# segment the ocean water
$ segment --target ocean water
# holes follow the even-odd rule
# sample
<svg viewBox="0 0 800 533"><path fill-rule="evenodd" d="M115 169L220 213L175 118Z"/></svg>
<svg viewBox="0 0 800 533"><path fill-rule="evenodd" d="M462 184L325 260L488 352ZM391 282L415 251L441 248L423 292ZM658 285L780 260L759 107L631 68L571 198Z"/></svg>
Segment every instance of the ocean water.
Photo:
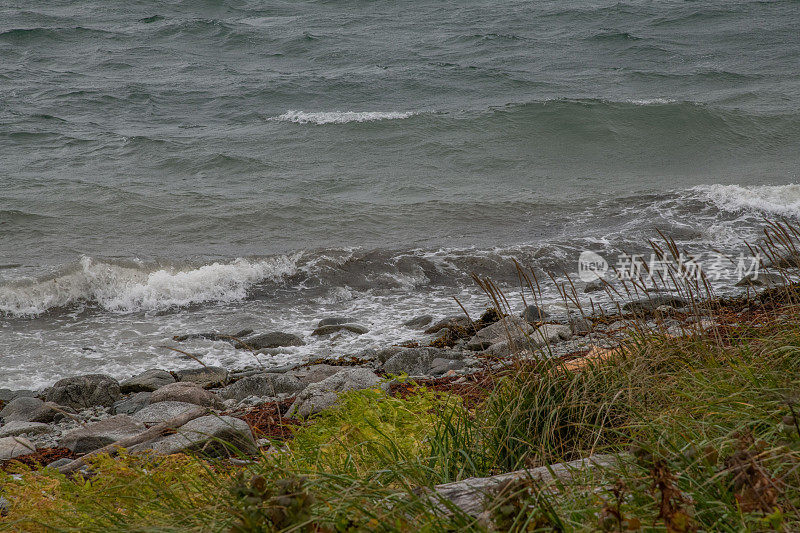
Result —
<svg viewBox="0 0 800 533"><path fill-rule="evenodd" d="M63 376L100 371L122 377L149 367L176 368L195 365L164 346L192 351L208 363L233 368L255 363L255 357L222 342L196 341L177 346L172 335L202 331L281 330L300 334L309 344L257 356L265 366L317 356L344 354L414 338L401 322L418 314L446 315L459 312L454 295L473 313L488 304L469 278L471 273L490 276L513 293L517 283L513 260L557 276L574 272L582 249L612 257L624 250L639 250L661 230L690 252L741 251L745 240L756 240L767 219L800 217L800 3L795 1L621 2L276 1L130 2L7 0L0 4L0 387L42 387ZM345 314L371 328L364 336L317 339L308 335L320 317ZM546 304L558 311L558 295L545 291Z"/></svg>

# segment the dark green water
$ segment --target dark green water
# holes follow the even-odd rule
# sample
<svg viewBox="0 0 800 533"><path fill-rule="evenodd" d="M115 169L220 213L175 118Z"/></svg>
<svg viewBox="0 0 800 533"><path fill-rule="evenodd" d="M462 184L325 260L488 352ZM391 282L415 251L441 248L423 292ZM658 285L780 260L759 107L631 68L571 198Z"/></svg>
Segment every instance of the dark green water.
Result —
<svg viewBox="0 0 800 533"><path fill-rule="evenodd" d="M470 271L513 283L512 258L547 270L572 271L579 252L588 248L611 256L665 230L687 247L735 249L758 232L763 216L798 217L800 209L800 2L253 2L228 0L192 2L7 1L0 4L0 314L0 385L38 386L64 374L100 370L120 375L149 366L178 364L157 347L176 332L244 326L304 332L325 313L349 313L372 327L370 335L334 346L315 342L303 350L275 355L275 359L354 349L396 338L396 323L417 312L454 313L451 296L458 293L476 309L484 303L470 287ZM201 346L211 361L235 366L238 356L222 346Z"/></svg>

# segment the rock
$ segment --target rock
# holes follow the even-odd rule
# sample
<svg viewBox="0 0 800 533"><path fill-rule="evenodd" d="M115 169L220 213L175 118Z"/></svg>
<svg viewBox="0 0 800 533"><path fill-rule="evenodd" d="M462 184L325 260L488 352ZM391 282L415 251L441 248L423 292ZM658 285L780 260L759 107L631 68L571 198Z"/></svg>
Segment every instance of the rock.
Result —
<svg viewBox="0 0 800 533"><path fill-rule="evenodd" d="M774 256L766 259L762 266L770 268L791 268L800 267L800 251L790 250L785 250L785 251L777 253Z"/></svg>
<svg viewBox="0 0 800 533"><path fill-rule="evenodd" d="M431 361L428 371L431 375L438 376L445 374L450 371L462 369L466 366L463 360L439 358L436 358Z"/></svg>
<svg viewBox="0 0 800 533"><path fill-rule="evenodd" d="M249 426L242 420L227 416L216 416L210 415L197 418L178 428L176 434L170 435L152 442L134 446L129 450L133 453L149 450L157 454L166 455L184 452L197 452L212 456L223 456L237 453L252 454L257 453L258 449Z"/></svg>
<svg viewBox="0 0 800 533"><path fill-rule="evenodd" d="M132 415L133 419L148 426L156 425L176 417L189 410L196 408L196 404L169 400L152 404L138 411Z"/></svg>
<svg viewBox="0 0 800 533"><path fill-rule="evenodd" d="M467 343L467 348L473 350L481 350L499 342L508 341L510 336L512 341L519 342L523 341L526 335L530 335L534 330L530 323L523 318L511 317L506 317L499 321L478 331Z"/></svg>
<svg viewBox="0 0 800 533"><path fill-rule="evenodd" d="M428 373L434 359L459 359L463 358L463 353L453 350L447 350L430 347L408 348L398 348L392 352L394 353L381 367L384 372L391 374L397 374L406 373L410 375L423 375Z"/></svg>
<svg viewBox="0 0 800 533"><path fill-rule="evenodd" d="M68 464L74 460L68 457L63 457L61 458L56 460L46 465L46 468L57 469L62 466Z"/></svg>
<svg viewBox="0 0 800 533"><path fill-rule="evenodd" d="M601 291L605 290L606 285L603 281L598 279L587 283L584 289L584 293L589 293Z"/></svg>
<svg viewBox="0 0 800 533"><path fill-rule="evenodd" d="M673 307L681 307L687 305L689 302L685 299L680 297L669 295L656 295L629 302L623 305L622 309L626 311L637 312L653 311L659 307L665 305Z"/></svg>
<svg viewBox="0 0 800 533"><path fill-rule="evenodd" d="M222 404L216 395L204 389L195 383L185 382L176 382L162 387L152 393L150 400L150 405L166 401L173 401L184 402L206 407L218 409L222 409Z"/></svg>
<svg viewBox="0 0 800 533"><path fill-rule="evenodd" d="M117 381L109 376L97 374L66 378L58 381L47 391L46 399L57 404L67 406L79 410L94 406L112 406L121 396L120 387Z"/></svg>
<svg viewBox="0 0 800 533"><path fill-rule="evenodd" d="M572 336L572 332L569 326L557 324L545 324L536 329L536 330L531 336L532 340L540 345L548 345L557 343L561 341L569 340Z"/></svg>
<svg viewBox="0 0 800 533"><path fill-rule="evenodd" d="M381 378L371 371L364 368L343 368L342 370L318 383L312 384L300 393L288 412L287 417L299 416L304 418L336 405L339 393L351 390L358 390L380 386Z"/></svg>
<svg viewBox="0 0 800 533"><path fill-rule="evenodd" d="M447 317L435 323L424 331L425 334L434 334L446 328L471 328L471 323L469 318L463 315L452 315L454 316Z"/></svg>
<svg viewBox="0 0 800 533"><path fill-rule="evenodd" d="M245 346L237 345L237 347L247 347L255 350L291 346L302 346L306 343L298 336L293 334L281 332L270 332L243 340Z"/></svg>
<svg viewBox="0 0 800 533"><path fill-rule="evenodd" d="M241 339L253 333L253 329L244 329L232 334L225 334L212 332L189 334L174 336L173 340L180 342L192 339L197 339L197 338L214 341L226 341L231 342L235 339Z"/></svg>
<svg viewBox="0 0 800 533"><path fill-rule="evenodd" d="M7 516L10 510L10 504L8 500L4 497L0 497L0 517L4 517Z"/></svg>
<svg viewBox="0 0 800 533"><path fill-rule="evenodd" d="M115 414L125 414L130 415L144 408L149 405L152 394L151 392L140 392L130 396L130 397L115 402L112 407L112 412Z"/></svg>
<svg viewBox="0 0 800 533"><path fill-rule="evenodd" d="M162 386L175 382L175 379L171 373L165 370L157 369L151 369L125 380L120 383L120 389L121 393L150 392L154 391Z"/></svg>
<svg viewBox="0 0 800 533"><path fill-rule="evenodd" d="M409 328L416 329L421 329L423 328L432 322L433 318L431 315L422 315L413 318L403 323L402 325Z"/></svg>
<svg viewBox="0 0 800 533"><path fill-rule="evenodd" d="M19 397L8 403L0 412L0 417L7 423L13 421L50 423L63 415L52 405L44 402L38 398L28 397Z"/></svg>
<svg viewBox="0 0 800 533"><path fill-rule="evenodd" d="M127 415L117 415L85 426L69 432L60 439L59 444L75 453L82 454L95 450L124 438L131 437L143 432L147 429L144 424Z"/></svg>
<svg viewBox="0 0 800 533"><path fill-rule="evenodd" d="M324 364L315 364L305 367L296 368L286 373L287 375L295 377L301 381L305 386L313 383L317 383L339 372L343 367Z"/></svg>
<svg viewBox="0 0 800 533"><path fill-rule="evenodd" d="M283 393L288 394L294 394L304 389L306 385L293 375L283 374L264 373L243 378L219 391L219 396L226 399L235 399L239 401L251 396L262 397L273 397Z"/></svg>
<svg viewBox="0 0 800 533"><path fill-rule="evenodd" d="M359 335L367 333L369 330L365 327L355 324L330 324L317 327L312 333L312 335L317 336L329 335L330 334L345 330Z"/></svg>
<svg viewBox="0 0 800 533"><path fill-rule="evenodd" d="M188 382L195 383L205 388L209 388L223 385L227 383L228 377L228 373L226 369L220 367L206 366L205 367L179 370L174 372L178 382Z"/></svg>
<svg viewBox="0 0 800 533"><path fill-rule="evenodd" d="M543 320L549 316L544 310L535 305L531 304L526 307L521 314L521 318L529 322L539 322Z"/></svg>
<svg viewBox="0 0 800 533"><path fill-rule="evenodd" d="M1 388L0 391L0 402L7 403L17 398L22 397L36 397L37 395L36 391L26 390L13 390L5 388Z"/></svg>
<svg viewBox="0 0 800 533"><path fill-rule="evenodd" d="M787 281L781 274L762 272L760 272L756 275L752 274L741 279L734 285L737 287L777 287L785 285Z"/></svg>
<svg viewBox="0 0 800 533"><path fill-rule="evenodd" d="M37 447L24 437L14 436L10 436L8 437L0 438L0 461L4 461L35 452Z"/></svg>
<svg viewBox="0 0 800 533"><path fill-rule="evenodd" d="M587 319L583 317L570 317L569 327L574 335L583 335L587 334L591 332L593 328L592 322Z"/></svg>
<svg viewBox="0 0 800 533"><path fill-rule="evenodd" d="M53 428L49 424L35 422L11 421L0 427L0 438L23 435L37 435L52 432Z"/></svg>
<svg viewBox="0 0 800 533"><path fill-rule="evenodd" d="M320 320L317 325L317 329L325 326L337 325L350 324L357 322L349 317L329 317Z"/></svg>

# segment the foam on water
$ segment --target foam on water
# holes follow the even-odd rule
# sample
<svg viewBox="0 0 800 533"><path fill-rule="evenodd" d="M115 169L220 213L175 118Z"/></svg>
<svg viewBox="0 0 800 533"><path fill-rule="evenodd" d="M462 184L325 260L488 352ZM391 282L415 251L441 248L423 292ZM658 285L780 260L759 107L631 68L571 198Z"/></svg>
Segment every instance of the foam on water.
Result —
<svg viewBox="0 0 800 533"><path fill-rule="evenodd" d="M320 112L307 112L295 110L288 110L287 112L279 116L273 118L272 120L302 124L307 124L309 123L318 125L333 124L342 124L354 122L365 122L386 120L405 119L415 115L415 112L382 112L376 111L366 112L344 111Z"/></svg>
<svg viewBox="0 0 800 533"><path fill-rule="evenodd" d="M725 185L715 184L698 186L691 189L707 201L712 203L720 210L732 212L740 212L744 211L762 214L769 214L790 217L800 217L800 184L757 186Z"/></svg>
<svg viewBox="0 0 800 533"><path fill-rule="evenodd" d="M63 307L84 301L96 303L105 310L115 312L154 311L206 302L229 302L245 298L249 287L266 279L277 279L295 272L297 256L278 256L256 261L239 258L229 263L214 263L187 270L167 269L148 270L98 261L88 257L82 257L77 267L63 274L47 279L19 281L0 286L0 312L12 315L37 315L53 308Z"/></svg>

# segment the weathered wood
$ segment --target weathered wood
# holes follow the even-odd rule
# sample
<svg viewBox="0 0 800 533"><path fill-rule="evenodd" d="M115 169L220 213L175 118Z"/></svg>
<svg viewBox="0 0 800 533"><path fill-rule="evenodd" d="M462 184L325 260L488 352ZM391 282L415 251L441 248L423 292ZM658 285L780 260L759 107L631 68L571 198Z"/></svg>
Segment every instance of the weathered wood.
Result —
<svg viewBox="0 0 800 533"><path fill-rule="evenodd" d="M447 500L468 514L478 515L483 511L486 504L490 502L502 485L510 481L518 481L529 480L543 484L547 484L557 479L562 480L570 478L575 472L600 467L612 466L619 461L619 457L612 455L595 455L588 458L529 469L515 471L488 477L476 478L470 478L460 481L434 486L435 496L442 501Z"/></svg>
<svg viewBox="0 0 800 533"><path fill-rule="evenodd" d="M142 433L129 437L121 439L113 443L88 453L77 459L69 463L58 468L59 473L67 473L72 472L80 468L86 464L86 460L97 455L107 453L112 455L116 453L119 448L126 448L162 437L167 433L176 429L193 420L209 413L209 409L202 407L197 407L186 411L175 417L150 428Z"/></svg>

